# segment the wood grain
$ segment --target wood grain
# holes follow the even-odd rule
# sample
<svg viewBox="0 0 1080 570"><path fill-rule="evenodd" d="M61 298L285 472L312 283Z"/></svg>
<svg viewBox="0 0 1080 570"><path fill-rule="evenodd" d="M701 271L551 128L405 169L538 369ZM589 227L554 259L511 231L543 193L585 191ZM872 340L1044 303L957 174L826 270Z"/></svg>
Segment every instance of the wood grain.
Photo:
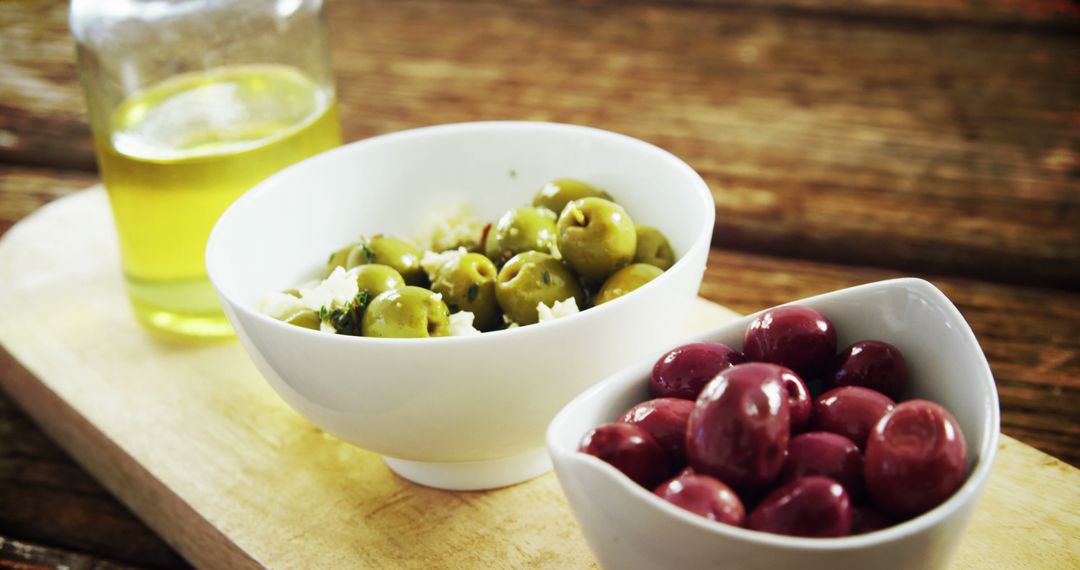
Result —
<svg viewBox="0 0 1080 570"><path fill-rule="evenodd" d="M342 118L347 140L427 124L483 119L521 118L582 123L628 133L668 148L699 170L715 190L717 212L716 245L792 257L1075 289L1080 286L1080 243L1072 229L1080 225L1080 155L1075 105L1080 95L1080 64L1074 56L1080 35L976 25L903 25L867 7L862 18L827 17L836 3L822 3L811 13L778 9L817 3L777 3L777 9L737 9L728 4L516 2L512 3L404 1L391 3L332 2L329 9ZM11 33L13 49L0 58L8 77L0 85L0 100L14 102L0 123L8 160L87 167L91 158L63 18L65 4L0 4L0 21ZM1015 16L1027 10L1046 21L1073 21L1074 8L1047 2L1023 9L1000 1L988 10ZM937 12L976 13L967 2L952 2ZM912 1L896 9L910 13L927 4Z"/></svg>
<svg viewBox="0 0 1080 570"><path fill-rule="evenodd" d="M695 166L715 190L719 226L702 294L744 312L832 289L900 274L927 277L955 300L984 346L1002 394L1003 431L1080 466L1078 315L1080 161L1080 59L1080 4L1066 0L764 0L751 4L729 0L567 0L350 2L330 0L332 46L344 127L348 140L424 124L491 118L531 118L577 122L625 132L665 146ZM0 234L39 205L96 181L93 153L77 80L64 0L7 0L0 3ZM18 564L103 565L103 558L168 568L170 553L55 448L22 414L0 401L0 506L0 534L89 554L89 562L19 541L19 552L36 552ZM0 545L0 568L11 567L12 543Z"/></svg>
<svg viewBox="0 0 1080 570"><path fill-rule="evenodd" d="M24 563L63 565L75 568L99 567L106 560L144 565L156 568L179 568L187 566L172 550L50 440L14 405L6 394L0 392L0 506L0 561L6 553L21 554ZM95 552L96 556L57 552L27 544L23 541L48 544L79 552ZM19 537L19 541L5 541L2 536ZM10 368L2 368L5 375L11 375Z"/></svg>
<svg viewBox="0 0 1080 570"><path fill-rule="evenodd" d="M552 474L503 490L454 494L418 487L394 476L376 455L330 438L294 413L275 396L236 344L181 347L153 342L131 321L118 276L109 266L116 259L105 199L99 191L74 195L54 204L8 234L0 246L0 270L18 277L0 284L0 308L10 319L0 323L1 365L9 371L0 382L57 440L197 566L345 567L375 566L485 568L495 565L550 568L589 567L593 563ZM1070 491L1080 482L1080 471L1005 436L984 500L954 562L954 568L1021 567L1032 560L1065 568L1080 560L1074 533L1080 531L1080 497ZM731 317L724 309L702 302L698 307L700 322ZM56 271L66 252L81 259L97 259ZM90 302L74 300L73 288L85 293ZM46 244L40 236L54 236L55 244Z"/></svg>
<svg viewBox="0 0 1080 570"><path fill-rule="evenodd" d="M46 203L84 188L98 181L97 174L73 170L57 170L0 164L0 236L16 222Z"/></svg>
<svg viewBox="0 0 1080 570"><path fill-rule="evenodd" d="M117 563L97 557L45 547L21 541L8 539L0 536L0 568L7 570L44 570L52 568L67 570L133 570L134 567Z"/></svg>

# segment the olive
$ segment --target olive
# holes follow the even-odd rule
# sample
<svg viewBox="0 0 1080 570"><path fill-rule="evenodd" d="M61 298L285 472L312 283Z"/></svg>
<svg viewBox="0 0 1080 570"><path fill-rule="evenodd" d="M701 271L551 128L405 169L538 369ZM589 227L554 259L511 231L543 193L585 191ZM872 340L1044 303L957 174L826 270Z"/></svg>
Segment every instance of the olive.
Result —
<svg viewBox="0 0 1080 570"><path fill-rule="evenodd" d="M544 207L556 214L561 213L567 203L579 199L589 197L596 197L614 201L608 193L576 179L561 178L552 181L545 185L534 197L532 205L536 207Z"/></svg>
<svg viewBox="0 0 1080 570"><path fill-rule="evenodd" d="M898 348L890 344L874 340L863 340L850 345L837 355L825 376L825 388L829 389L845 385L860 386L876 390L895 400L902 396L907 380L907 368L905 360Z"/></svg>
<svg viewBox="0 0 1080 570"><path fill-rule="evenodd" d="M659 398L640 403L631 408L618 421L637 425L648 431L667 454L670 466L674 469L680 469L687 465L686 452L686 430L690 414L694 407L694 402L688 400L675 398Z"/></svg>
<svg viewBox="0 0 1080 570"><path fill-rule="evenodd" d="M812 425L815 431L826 431L843 435L856 443L864 451L868 436L880 419L894 409L894 402L883 394L870 389L854 386L843 386L821 394L814 402Z"/></svg>
<svg viewBox="0 0 1080 570"><path fill-rule="evenodd" d="M283 318L282 321L297 326L314 330L320 330L321 323L319 315L315 310L305 309L296 312Z"/></svg>
<svg viewBox="0 0 1080 570"><path fill-rule="evenodd" d="M449 336L449 310L438 294L420 287L407 286L402 288L385 291L373 299L364 312L361 329L363 336L393 338L415 338Z"/></svg>
<svg viewBox="0 0 1080 570"><path fill-rule="evenodd" d="M374 297L388 290L396 289L406 286L404 279L398 271L387 265L377 264L355 266L349 272L356 276L359 291L367 290L370 296Z"/></svg>
<svg viewBox="0 0 1080 570"><path fill-rule="evenodd" d="M966 445L963 434L954 417L943 406L924 400L909 400L898 405L878 422L871 433L866 446L864 473L867 487L877 507L889 515L902 518L918 515L935 507L951 496L963 483L967 467Z"/></svg>
<svg viewBox="0 0 1080 570"><path fill-rule="evenodd" d="M380 264L389 266L397 271L408 285L423 286L427 284L427 276L420 266L421 250L405 240L385 235L376 235L366 242L359 243L353 250L348 261L354 266L369 264Z"/></svg>
<svg viewBox="0 0 1080 570"><path fill-rule="evenodd" d="M732 489L717 479L703 475L686 474L676 477L659 486L654 493L670 503L711 520L735 526L742 526L745 519L745 510L741 501Z"/></svg>
<svg viewBox="0 0 1080 570"><path fill-rule="evenodd" d="M579 447L579 451L595 456L612 465L638 484L651 490L669 477L672 471L667 463L667 457L660 446L647 431L639 426L625 423L610 423L599 426L587 433Z"/></svg>
<svg viewBox="0 0 1080 570"><path fill-rule="evenodd" d="M722 343L703 342L682 345L664 354L654 365L649 381L649 394L655 398L662 397L674 397L695 400L707 383L723 370L746 361L742 353Z"/></svg>
<svg viewBox="0 0 1080 570"><path fill-rule="evenodd" d="M808 387L805 382L794 373L790 371L784 374L784 387L787 392L791 416L791 428L793 433L801 431L808 425L812 416L813 404Z"/></svg>
<svg viewBox="0 0 1080 570"><path fill-rule="evenodd" d="M538 251L550 254L556 241L556 218L552 212L546 209L526 206L511 210L504 214L490 230L485 240L485 253L497 266L501 266L515 255L527 251Z"/></svg>
<svg viewBox="0 0 1080 570"><path fill-rule="evenodd" d="M851 524L851 509L850 498L842 486L832 479L816 476L809 476L791 481L779 487L762 500L747 518L747 525L750 529L786 535L812 537L838 537L850 534Z"/></svg>
<svg viewBox="0 0 1080 570"><path fill-rule="evenodd" d="M667 271L674 263L675 259L674 252L669 242L664 234L654 227L639 224L635 226L636 240L636 250L633 263L646 263Z"/></svg>
<svg viewBox="0 0 1080 570"><path fill-rule="evenodd" d="M813 378L827 366L835 355L837 346L837 333L830 321L821 313L811 308L797 305L788 305L767 310L756 317L745 332L743 350L749 360L776 363L791 369L802 378Z"/></svg>
<svg viewBox="0 0 1080 570"><path fill-rule="evenodd" d="M468 253L450 259L439 268L432 283L432 290L441 295L452 311L468 311L474 314L474 326L481 330L491 330L498 324L500 313L495 292L495 284L498 272L493 262L483 255L476 253Z"/></svg>
<svg viewBox="0 0 1080 570"><path fill-rule="evenodd" d="M573 296L579 307L584 305L584 293L573 273L561 262L548 254L535 251L528 251L514 256L501 269L496 280L495 293L499 305L509 319L522 326L536 323L539 319L537 305L542 302L549 307L556 301L562 301Z"/></svg>
<svg viewBox="0 0 1080 570"><path fill-rule="evenodd" d="M350 243L349 245L337 250L331 254L327 261L327 266L323 276L328 276L337 267L348 268L348 260L354 248L358 247L358 243Z"/></svg>
<svg viewBox="0 0 1080 570"><path fill-rule="evenodd" d="M863 534L883 529L892 525L890 519L877 510L870 506L864 505L852 506L851 519L851 535Z"/></svg>
<svg viewBox="0 0 1080 570"><path fill-rule="evenodd" d="M594 304L598 305L613 300L638 288L662 274L663 270L651 264L639 263L634 263L618 270L609 276L604 282L595 298Z"/></svg>
<svg viewBox="0 0 1080 570"><path fill-rule="evenodd" d="M808 476L821 476L830 478L841 484L852 498L857 498L863 496L863 458L858 446L848 438L838 434L817 431L804 433L796 436L789 441L787 458L777 481L782 483Z"/></svg>
<svg viewBox="0 0 1080 570"><path fill-rule="evenodd" d="M618 269L628 264L633 260L636 250L636 236L633 221L623 208L613 202L599 198L585 198L569 202L560 215L557 223L558 235L557 245L562 255L574 271L584 278L602 280Z"/></svg>
<svg viewBox="0 0 1080 570"><path fill-rule="evenodd" d="M737 365L722 371L704 389L697 400L687 427L687 455L696 473L714 476L739 491L752 493L763 489L777 476L783 465L790 434L790 412L783 376L788 370L775 364L753 362Z"/></svg>

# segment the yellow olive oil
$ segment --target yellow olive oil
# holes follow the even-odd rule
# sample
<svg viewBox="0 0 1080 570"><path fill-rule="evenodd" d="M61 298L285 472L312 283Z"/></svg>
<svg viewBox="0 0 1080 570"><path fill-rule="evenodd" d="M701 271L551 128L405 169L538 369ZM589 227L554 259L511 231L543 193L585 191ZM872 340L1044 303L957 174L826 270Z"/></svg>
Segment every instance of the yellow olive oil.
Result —
<svg viewBox="0 0 1080 570"><path fill-rule="evenodd" d="M219 216L236 197L279 169L342 143L334 96L293 68L274 65L228 67L176 77L139 93L122 103L111 118L109 141L98 141L100 167L116 223L127 289L139 321L168 336L215 338L233 335L205 272L204 252L209 232ZM274 255L270 252L252 251L250 255Z"/></svg>

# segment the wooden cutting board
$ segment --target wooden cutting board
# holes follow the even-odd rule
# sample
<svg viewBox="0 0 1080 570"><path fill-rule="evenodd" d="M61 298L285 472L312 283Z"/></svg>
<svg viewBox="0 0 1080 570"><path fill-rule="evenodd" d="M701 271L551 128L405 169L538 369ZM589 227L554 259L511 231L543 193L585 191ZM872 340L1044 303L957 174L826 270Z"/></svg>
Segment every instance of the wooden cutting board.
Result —
<svg viewBox="0 0 1080 570"><path fill-rule="evenodd" d="M377 455L327 436L287 407L266 384L237 343L202 346L168 345L149 338L135 323L124 294L106 197L99 187L53 202L12 228L0 241L0 342L0 383L59 443L193 564L202 567L348 568L357 567L480 568L503 567L577 568L595 565L552 473L513 487L487 492L451 493L419 487L393 475ZM1011 438L1005 436L985 494L953 566L957 568L1080 567L1080 471ZM689 335L736 316L729 310L702 300Z"/></svg>

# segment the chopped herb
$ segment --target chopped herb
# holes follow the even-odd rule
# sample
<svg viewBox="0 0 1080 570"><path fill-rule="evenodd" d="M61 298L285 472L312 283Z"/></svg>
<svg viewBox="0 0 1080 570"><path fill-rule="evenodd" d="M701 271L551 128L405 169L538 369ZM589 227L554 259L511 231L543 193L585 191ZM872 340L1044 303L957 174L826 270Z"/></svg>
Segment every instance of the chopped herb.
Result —
<svg viewBox="0 0 1080 570"><path fill-rule="evenodd" d="M362 243L361 246L364 255L368 263L370 264L375 262L375 257L373 253L370 249L367 243Z"/></svg>
<svg viewBox="0 0 1080 570"><path fill-rule="evenodd" d="M320 307L319 316L320 321L327 321L329 316L329 311L327 307L325 306Z"/></svg>
<svg viewBox="0 0 1080 570"><path fill-rule="evenodd" d="M467 293L467 297L470 302L475 301L478 295L479 291L478 284L474 283L468 287Z"/></svg>
<svg viewBox="0 0 1080 570"><path fill-rule="evenodd" d="M550 275L548 271L544 271L543 274L543 280L544 284L549 284L551 283L551 279Z"/></svg>
<svg viewBox="0 0 1080 570"><path fill-rule="evenodd" d="M509 173L511 178L515 178L517 177L517 173L515 169L510 169Z"/></svg>
<svg viewBox="0 0 1080 570"><path fill-rule="evenodd" d="M357 294L349 305L343 308L334 310L328 317L330 322L334 327L338 334L357 336L361 336L361 326L363 314L372 297L370 290L364 289Z"/></svg>

